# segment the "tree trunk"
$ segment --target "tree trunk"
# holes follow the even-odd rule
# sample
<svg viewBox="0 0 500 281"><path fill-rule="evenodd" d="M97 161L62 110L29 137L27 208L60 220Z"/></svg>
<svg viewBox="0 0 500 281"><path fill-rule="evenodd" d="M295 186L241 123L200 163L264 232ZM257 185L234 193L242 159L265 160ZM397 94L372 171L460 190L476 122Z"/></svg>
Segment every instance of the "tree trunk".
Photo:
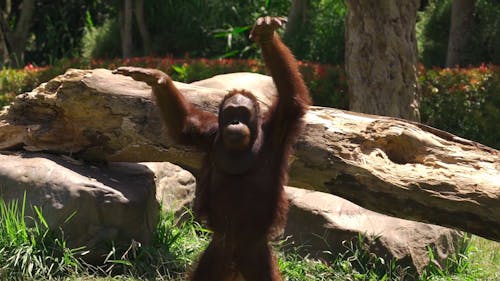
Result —
<svg viewBox="0 0 500 281"><path fill-rule="evenodd" d="M4 34L3 29L0 24L0 27L0 68L2 68L8 64L9 60L9 51L7 47L6 39Z"/></svg>
<svg viewBox="0 0 500 281"><path fill-rule="evenodd" d="M393 216L457 228L500 242L500 152L496 150L423 125L398 119L312 106L305 118L306 126L297 143L290 171L290 185L323 191L338 195L366 208ZM72 70L40 86L32 92L17 96L13 104L0 115L0 149L20 149L77 155L83 159L132 162L171 161L196 172L203 155L195 148L176 145L163 128L159 113L150 98L151 89L144 83L102 69L98 70ZM219 102L230 88L250 89L259 98L264 113L276 92L271 78L263 75L234 73L191 84L175 83L188 101L206 110L217 112Z"/></svg>
<svg viewBox="0 0 500 281"><path fill-rule="evenodd" d="M446 67L454 67L465 63L461 56L463 53L470 39L473 22L474 4L474 0L453 0L452 7L450 29L447 53L446 62Z"/></svg>
<svg viewBox="0 0 500 281"><path fill-rule="evenodd" d="M143 45L144 53L146 55L151 55L151 38L146 24L144 18L144 1L142 0L136 0L135 3L135 12L136 20L140 34Z"/></svg>
<svg viewBox="0 0 500 281"><path fill-rule="evenodd" d="M7 35L10 31L10 29L7 20L10 14L11 10L11 2L10 0L6 0L5 3L5 7L0 7L0 58L2 59L0 67L1 65L2 69L3 67L8 65L10 60L10 56L8 46L7 39Z"/></svg>
<svg viewBox="0 0 500 281"><path fill-rule="evenodd" d="M121 30L122 52L122 58L128 58L132 56L132 12L133 12L132 7L132 0L125 0L122 6L122 10L120 14Z"/></svg>
<svg viewBox="0 0 500 281"><path fill-rule="evenodd" d="M1 27L3 32L3 36L5 40L2 44L2 48L6 48L7 51L3 53L4 57L8 56L9 63L14 67L22 67L24 64L24 52L26 48L27 37L28 37L31 26L35 5L35 0L24 0L21 4L21 10L18 22L16 22L14 30L11 30L5 17L9 18L9 14L10 7L6 7L6 11L3 13L1 21ZM6 5L10 6L7 2Z"/></svg>
<svg viewBox="0 0 500 281"><path fill-rule="evenodd" d="M403 118L409 120L416 121L420 120L419 107L419 97L417 83L417 56L415 28L417 11L419 7L419 0L398 1L394 0L378 0L374 1L354 0L346 0L348 12L346 23L346 71L349 88L350 110L359 112Z"/></svg>
<svg viewBox="0 0 500 281"><path fill-rule="evenodd" d="M290 11L288 17L288 21L286 25L286 28L284 36L286 38L292 38L298 34L300 34L301 28L307 23L308 19L309 6L310 6L309 0L292 0Z"/></svg>

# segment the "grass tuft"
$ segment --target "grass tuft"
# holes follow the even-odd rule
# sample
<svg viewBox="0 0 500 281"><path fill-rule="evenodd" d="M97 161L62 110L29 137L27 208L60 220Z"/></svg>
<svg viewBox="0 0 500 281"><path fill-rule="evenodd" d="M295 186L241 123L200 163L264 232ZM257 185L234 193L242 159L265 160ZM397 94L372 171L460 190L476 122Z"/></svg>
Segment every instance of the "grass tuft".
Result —
<svg viewBox="0 0 500 281"><path fill-rule="evenodd" d="M0 279L47 279L64 276L78 273L78 269L81 268L81 263L76 254L81 249L69 249L66 244L61 231L58 236L54 231L50 230L39 208L34 207L35 217L30 217L25 215L26 205L26 195L24 195L21 205L16 201L6 202L0 197Z"/></svg>

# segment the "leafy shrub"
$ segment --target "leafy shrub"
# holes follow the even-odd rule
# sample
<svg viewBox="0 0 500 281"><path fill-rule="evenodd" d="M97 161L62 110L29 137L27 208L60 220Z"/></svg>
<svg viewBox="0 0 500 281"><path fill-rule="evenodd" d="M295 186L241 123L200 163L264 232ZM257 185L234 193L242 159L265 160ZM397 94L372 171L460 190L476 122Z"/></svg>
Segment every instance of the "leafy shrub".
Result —
<svg viewBox="0 0 500 281"><path fill-rule="evenodd" d="M476 50L478 49L482 51L478 55L482 60L478 62L489 62L496 65L500 64L500 0L476 0L476 13L479 20L473 34L476 36L472 39L476 44L470 48Z"/></svg>
<svg viewBox="0 0 500 281"><path fill-rule="evenodd" d="M121 40L119 28L117 20L108 19L101 25L96 27L92 25L85 28L81 43L81 49L82 57L89 60L96 57L103 58L109 58L120 57Z"/></svg>
<svg viewBox="0 0 500 281"><path fill-rule="evenodd" d="M145 5L145 11L148 18L149 29L154 39L153 53L157 55L173 54L179 56L189 53L196 56L213 57L224 55L246 57L255 55L255 50L250 52L248 36L251 25L257 17L265 15L286 15L288 11L289 1L283 0L270 1L266 0L236 1L237 0L223 1L191 0L187 1L162 1L146 0Z"/></svg>
<svg viewBox="0 0 500 281"><path fill-rule="evenodd" d="M31 64L26 65L23 69L11 69L5 68L0 71L0 108L10 103L14 98L18 94L32 90L40 84L49 80L58 75L63 73L68 68L81 66L76 60L60 60L59 63L49 67L37 67Z"/></svg>
<svg viewBox="0 0 500 281"><path fill-rule="evenodd" d="M320 106L333 107L341 109L348 109L347 83L346 81L344 69L342 66L325 65L314 63L300 62L299 64L300 70L313 98L314 104Z"/></svg>
<svg viewBox="0 0 500 281"><path fill-rule="evenodd" d="M24 70L12 69L2 69L0 72L0 108L6 105L12 101L16 94L22 93L31 89L38 84L37 72L26 68Z"/></svg>
<svg viewBox="0 0 500 281"><path fill-rule="evenodd" d="M345 34L344 24L347 11L344 1L338 0L319 1L315 16L312 21L314 27L310 43L311 50L306 59L308 60L333 64L344 64Z"/></svg>
<svg viewBox="0 0 500 281"><path fill-rule="evenodd" d="M497 126L500 122L500 71L498 67L482 65L476 68L465 68L443 69L435 68L426 70L421 68L419 78L422 91L421 113L422 122L468 139L474 140L495 148L500 148L500 131Z"/></svg>
<svg viewBox="0 0 500 281"><path fill-rule="evenodd" d="M9 103L17 93L21 93L24 92L27 83L25 81L27 74L26 72L21 70L7 69L2 69L0 72L0 107L5 105Z"/></svg>

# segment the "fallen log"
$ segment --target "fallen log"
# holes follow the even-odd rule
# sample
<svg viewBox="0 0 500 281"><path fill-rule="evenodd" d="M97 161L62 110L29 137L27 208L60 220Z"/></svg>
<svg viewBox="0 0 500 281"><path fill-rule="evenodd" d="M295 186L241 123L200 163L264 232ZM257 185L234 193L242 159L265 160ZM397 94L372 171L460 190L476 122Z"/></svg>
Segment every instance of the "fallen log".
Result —
<svg viewBox="0 0 500 281"><path fill-rule="evenodd" d="M329 108L312 107L306 117L306 128L296 145L290 172L290 185L333 193L371 210L398 217L456 228L500 242L500 155L499 151L424 125L393 118L361 114ZM159 114L150 97L150 88L145 84L120 75L113 75L108 69L70 70L28 93L18 96L12 105L0 113L0 150L19 149L74 155L92 161L125 161L130 162L169 161L195 171L199 166L202 154L193 148L177 146L168 137L160 121ZM235 87L253 89L265 109L276 93L270 77L256 74L240 73L220 76L192 84L176 83L189 101L209 111L216 112L218 103L228 89Z"/></svg>

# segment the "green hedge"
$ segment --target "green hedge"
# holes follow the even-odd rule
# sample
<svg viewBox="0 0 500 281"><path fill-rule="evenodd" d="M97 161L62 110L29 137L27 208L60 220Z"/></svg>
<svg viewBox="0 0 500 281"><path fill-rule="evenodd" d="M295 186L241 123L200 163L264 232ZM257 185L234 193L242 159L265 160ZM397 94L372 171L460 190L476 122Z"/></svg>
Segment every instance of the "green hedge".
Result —
<svg viewBox="0 0 500 281"><path fill-rule="evenodd" d="M421 112L422 122L429 125L484 144L499 149L500 146L500 67L483 65L473 68L440 69L436 68L430 69L421 69L419 78L422 91Z"/></svg>
<svg viewBox="0 0 500 281"><path fill-rule="evenodd" d="M419 70L419 81L422 93L421 108L422 122L429 125L484 144L499 149L500 143L500 67L487 65L483 65L473 68L445 69L436 68L425 69L422 65ZM29 65L23 70L13 70L5 69L0 72L0 105L4 105L10 102L15 95L31 89L69 68L104 68L113 69L122 65L129 65L155 68L160 69L172 76L174 80L188 82L204 79L220 74L242 71L265 73L265 66L258 60L224 59L194 59L188 58L178 59L170 57L159 58L155 57L131 58L130 59L98 60L83 62L76 60L68 60L62 61L51 67L37 68ZM299 62L301 72L311 92L315 104L319 105L344 109L348 109L347 86L343 67L305 62Z"/></svg>

